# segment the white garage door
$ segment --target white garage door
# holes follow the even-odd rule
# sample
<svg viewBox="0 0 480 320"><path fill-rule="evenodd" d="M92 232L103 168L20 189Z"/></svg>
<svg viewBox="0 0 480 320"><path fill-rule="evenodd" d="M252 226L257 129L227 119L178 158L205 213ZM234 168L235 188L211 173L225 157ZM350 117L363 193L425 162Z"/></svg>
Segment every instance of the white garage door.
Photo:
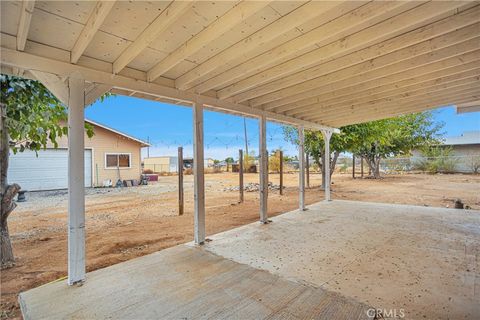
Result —
<svg viewBox="0 0 480 320"><path fill-rule="evenodd" d="M9 183L16 183L20 185L23 190L33 191L40 190L51 190L68 188L68 153L67 149L46 149L38 152L38 158L35 152L31 151L19 152L15 155L11 152L9 160L8 177ZM85 187L92 187L92 154L91 150L85 150Z"/></svg>

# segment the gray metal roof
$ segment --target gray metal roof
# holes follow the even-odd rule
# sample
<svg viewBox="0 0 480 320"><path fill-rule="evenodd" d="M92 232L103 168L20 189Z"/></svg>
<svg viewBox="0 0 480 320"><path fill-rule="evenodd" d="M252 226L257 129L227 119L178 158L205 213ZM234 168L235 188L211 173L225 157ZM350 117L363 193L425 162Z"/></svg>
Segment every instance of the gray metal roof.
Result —
<svg viewBox="0 0 480 320"><path fill-rule="evenodd" d="M480 144L480 130L476 131L467 131L463 133L463 134L459 136L449 137L445 138L444 142L442 143L445 145L463 145L476 144Z"/></svg>

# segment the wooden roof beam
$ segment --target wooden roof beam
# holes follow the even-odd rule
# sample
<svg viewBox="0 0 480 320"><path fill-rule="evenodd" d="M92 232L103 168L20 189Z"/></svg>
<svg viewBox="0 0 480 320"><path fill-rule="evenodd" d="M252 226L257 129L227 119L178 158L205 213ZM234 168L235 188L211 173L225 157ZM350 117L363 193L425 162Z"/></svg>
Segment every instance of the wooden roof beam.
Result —
<svg viewBox="0 0 480 320"><path fill-rule="evenodd" d="M472 93L480 93L480 83L478 78L468 83L447 88L446 86L440 86L434 89L426 90L418 94L406 95L406 94L357 105L346 106L343 110L337 110L333 109L329 110L320 110L317 112L313 112L308 116L303 119L315 120L319 121L320 119L326 122L351 117L375 115L377 113L385 114L387 112L397 110L406 109L402 106L418 103L419 105L425 102L432 101L441 101L437 103L451 103L451 97L459 96Z"/></svg>
<svg viewBox="0 0 480 320"><path fill-rule="evenodd" d="M180 77L176 81L176 87L180 89L189 89L198 85L205 81L207 76L211 78L218 75L249 59L257 59L254 54L250 54L250 52L257 50L259 46L270 41L299 26L312 19L321 17L333 11L343 13L354 9L364 4L362 1L348 2L337 2L333 1L323 2L320 8L314 0L303 5L251 35L209 59ZM200 93L204 89L198 88L195 91ZM302 50L297 45L294 50ZM272 51L279 51L276 48ZM212 79L206 82L214 81ZM203 86L208 86L208 84L204 84ZM316 38L316 42L320 38ZM210 90L208 88L204 91Z"/></svg>
<svg viewBox="0 0 480 320"><path fill-rule="evenodd" d="M281 61L284 61L299 51L301 51L313 46L319 48L343 37L347 35L353 30L360 30L364 28L369 27L388 17L396 15L400 11L404 11L420 4L417 2L371 2L343 15L277 47L242 63L234 67L227 71L209 79L195 88L195 92L202 93L214 88L220 88L231 84L238 79L242 79L255 74L272 66Z"/></svg>
<svg viewBox="0 0 480 320"><path fill-rule="evenodd" d="M113 63L113 73L117 74L132 61L168 28L177 21L177 19L187 12L192 7L195 2L191 1L173 1L166 9L162 11L154 21L137 37L133 43L131 43Z"/></svg>
<svg viewBox="0 0 480 320"><path fill-rule="evenodd" d="M68 106L69 90L67 83L65 81L55 74L50 73L41 71L34 70L30 70L30 73L40 82L59 100L66 106Z"/></svg>
<svg viewBox="0 0 480 320"><path fill-rule="evenodd" d="M85 94L85 106L88 106L92 104L99 99L99 98L112 89L112 86L103 84L99 83L101 84L94 84L93 88L87 92Z"/></svg>
<svg viewBox="0 0 480 320"><path fill-rule="evenodd" d="M302 106L295 108L291 108L289 112L285 112L285 114L302 117L308 115L312 110L316 110L319 105L326 106L344 105L349 103L349 101L358 100L380 94L388 94L400 89L401 89L414 85L420 85L429 82L440 82L449 77L456 77L468 74L472 75L476 74L480 74L480 59L475 61L424 74L418 77L409 78L396 82L394 82L379 86L375 86L375 81L371 81L372 85L370 89L362 91L355 90L356 88L342 90L340 91L344 94L340 99L336 98L328 100L319 101L306 106Z"/></svg>
<svg viewBox="0 0 480 320"><path fill-rule="evenodd" d="M474 112L480 112L480 100L477 100L466 103L463 103L456 105L456 113L458 114Z"/></svg>
<svg viewBox="0 0 480 320"><path fill-rule="evenodd" d="M367 116L345 117L341 119L328 121L327 124L330 125L334 124L337 127L341 127L347 125L378 120L394 117L406 114L416 113L456 104L468 102L480 98L480 94L477 92L465 92L456 96L452 96L447 100L430 100L422 102L420 101L402 107L404 108L387 111L375 112Z"/></svg>
<svg viewBox="0 0 480 320"><path fill-rule="evenodd" d="M84 77L86 81L105 84L123 90L134 91L156 97L173 99L178 101L182 101L189 105L193 101L200 101L205 105L216 110L223 110L256 117L263 116L274 122L299 125L303 125L307 128L317 130L330 130L339 133L338 129L324 126L320 123L311 122L282 115L256 109L243 105L220 100L216 98L208 96L195 94L191 92L183 91L170 87L129 77L124 75L117 75L93 68L73 64L2 47L0 53L0 60L2 65L21 68L27 70L34 70L52 73L62 77L68 77L74 73L79 73Z"/></svg>
<svg viewBox="0 0 480 320"><path fill-rule="evenodd" d="M235 96L231 100L237 102L243 102L249 99L252 106L257 106L283 98L284 89L312 79L332 73L343 69L390 53L445 34L472 24L478 22L477 18L480 13L480 7L476 7L456 14L452 16L401 35L396 37L360 50L301 72L258 86Z"/></svg>
<svg viewBox="0 0 480 320"><path fill-rule="evenodd" d="M371 111L368 115L364 115L353 113L352 116L342 118L334 120L323 120L326 124L340 127L352 124L372 121L394 117L406 114L416 113L438 108L448 106L469 102L480 98L480 91L462 91L459 94L450 96L441 100L434 100L430 99L423 101L417 101L403 106L399 108L385 109L382 110L381 108L376 111Z"/></svg>
<svg viewBox="0 0 480 320"><path fill-rule="evenodd" d="M340 73L331 74L306 82L299 88L295 88L299 94L293 94L281 100L266 104L262 106L267 110L274 110L276 112L289 110L293 105L296 109L300 104L307 105L317 101L316 97L326 97L333 91L338 92L339 89L345 88L386 77L385 81L379 80L378 86L382 85L393 79L404 80L406 75L413 77L422 74L421 71L425 73L435 71L437 67L444 68L459 64L458 60L446 60L449 58L464 54L468 55L465 63L479 58L477 50L480 48L480 38L477 37L451 46L430 52L395 63L389 65L381 68L373 68L369 71L370 63L366 62L366 68L360 65L345 69ZM438 62L439 64L429 65Z"/></svg>
<svg viewBox="0 0 480 320"><path fill-rule="evenodd" d="M269 5L270 1L248 1L244 0L235 6L226 13L213 22L200 32L171 53L164 59L158 63L147 72L147 80L150 82L154 80L177 65L185 59L196 53L199 50L207 44L213 41L242 21L256 13L260 10Z"/></svg>
<svg viewBox="0 0 480 320"><path fill-rule="evenodd" d="M393 99L401 98L405 96L411 97L434 91L446 89L472 83L478 83L478 79L480 76L480 69L479 68L463 73L429 81L419 84L392 91L391 92L377 95L368 96L362 99L358 99L345 102L344 104L326 105L319 105L315 108L299 113L291 112L286 115L302 118L311 115L313 111L317 113L326 110L335 110L336 113L340 114L344 111L348 111L352 106L370 103L377 101L386 101Z"/></svg>
<svg viewBox="0 0 480 320"><path fill-rule="evenodd" d="M30 26L31 19L35 4L35 0L23 0L21 5L21 9L20 18L17 31L17 50L22 51L24 50Z"/></svg>
<svg viewBox="0 0 480 320"><path fill-rule="evenodd" d="M71 63L76 63L86 49L96 33L103 23L108 14L115 4L115 0L106 0L104 1L98 1L95 6L76 42L71 51Z"/></svg>
<svg viewBox="0 0 480 320"><path fill-rule="evenodd" d="M235 83L218 91L218 98L223 99L228 98L254 87L293 73L320 63L355 51L415 29L437 17L442 17L447 14L451 14L453 10L466 4L463 2L429 2L396 16L328 45L310 52L297 58L293 59Z"/></svg>

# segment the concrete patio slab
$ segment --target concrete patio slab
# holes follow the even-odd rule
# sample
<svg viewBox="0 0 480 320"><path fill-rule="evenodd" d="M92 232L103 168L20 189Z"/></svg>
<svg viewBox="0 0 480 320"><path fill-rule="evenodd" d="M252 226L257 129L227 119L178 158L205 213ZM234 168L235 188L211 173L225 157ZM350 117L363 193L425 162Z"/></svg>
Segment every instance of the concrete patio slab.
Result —
<svg viewBox="0 0 480 320"><path fill-rule="evenodd" d="M68 287L64 281L54 282L20 294L21 307L25 319L101 319L108 318L123 319L142 318L183 319L230 318L253 319L282 318L301 319L368 319L370 306L381 309L386 317L394 315L411 319L476 319L480 313L480 270L478 264L480 252L480 212L448 209L343 201L321 202L311 206L305 211L294 211L272 218L272 223L266 225L255 223L212 236L202 248L191 243L175 247L89 273L82 287Z"/></svg>
<svg viewBox="0 0 480 320"><path fill-rule="evenodd" d="M223 258L196 247L182 245L89 273L85 283L78 287L68 287L64 280L44 285L20 294L20 303L24 319L272 319L368 319L367 306L354 300L326 290L286 280L277 275Z"/></svg>
<svg viewBox="0 0 480 320"><path fill-rule="evenodd" d="M204 249L234 261L267 271L288 279L337 292L360 301L400 315L405 314L407 318L420 319L477 319L480 314L480 212L476 211L345 201L336 201L313 204L305 211L295 211L272 218L273 222L267 225L251 224L212 236Z"/></svg>

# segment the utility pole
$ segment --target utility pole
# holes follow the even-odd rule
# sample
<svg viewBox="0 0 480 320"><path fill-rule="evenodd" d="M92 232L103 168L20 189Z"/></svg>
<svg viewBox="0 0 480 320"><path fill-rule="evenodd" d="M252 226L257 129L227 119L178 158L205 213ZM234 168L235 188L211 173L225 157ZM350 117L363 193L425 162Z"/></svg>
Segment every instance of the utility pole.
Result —
<svg viewBox="0 0 480 320"><path fill-rule="evenodd" d="M246 155L248 158L249 153L248 152L248 143L247 130L246 123L246 119L245 117L243 118L244 122L244 133L245 145L245 149Z"/></svg>
<svg viewBox="0 0 480 320"><path fill-rule="evenodd" d="M150 144L149 137L147 137L147 142L149 145L147 147L147 158L149 158L149 150Z"/></svg>
<svg viewBox="0 0 480 320"><path fill-rule="evenodd" d="M244 171L243 166L243 150L240 149L239 152L239 187L240 197L239 201L241 204L244 200L244 184L243 175Z"/></svg>

